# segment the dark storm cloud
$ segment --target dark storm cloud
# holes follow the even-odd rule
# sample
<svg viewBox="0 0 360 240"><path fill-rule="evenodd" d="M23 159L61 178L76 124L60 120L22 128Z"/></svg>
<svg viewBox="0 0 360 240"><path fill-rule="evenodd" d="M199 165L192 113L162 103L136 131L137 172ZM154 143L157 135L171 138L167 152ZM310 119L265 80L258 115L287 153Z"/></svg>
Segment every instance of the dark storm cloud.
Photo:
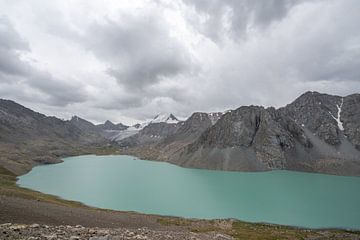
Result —
<svg viewBox="0 0 360 240"><path fill-rule="evenodd" d="M28 62L22 59L22 55L31 52L29 45L19 34L14 28L10 21L4 16L0 16L0 86L2 85L1 97L8 97L17 96L18 99L37 101L45 101L51 105L63 106L73 102L80 102L86 100L84 93L75 85L66 83L60 80L55 79L50 73L43 71L37 69ZM22 92L20 94L11 91Z"/></svg>
<svg viewBox="0 0 360 240"><path fill-rule="evenodd" d="M189 55L188 50L184 47L180 41L170 35L170 28L162 18L161 14L152 14L137 17L130 15L123 16L122 21L118 22L107 20L101 24L97 23L91 26L88 30L84 41L89 50L93 52L98 58L104 61L108 64L108 74L117 79L118 83L130 91L137 91L141 93L145 93L148 86L155 84L166 78L175 76L191 69L192 60Z"/></svg>

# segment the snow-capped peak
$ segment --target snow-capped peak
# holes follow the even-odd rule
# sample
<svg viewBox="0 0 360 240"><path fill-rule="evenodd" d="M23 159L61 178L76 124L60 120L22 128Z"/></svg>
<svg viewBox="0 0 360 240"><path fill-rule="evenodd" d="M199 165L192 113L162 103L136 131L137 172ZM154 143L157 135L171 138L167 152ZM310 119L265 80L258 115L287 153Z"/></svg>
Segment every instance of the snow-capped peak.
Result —
<svg viewBox="0 0 360 240"><path fill-rule="evenodd" d="M179 121L173 114L165 113L161 113L163 114L159 114L152 119L141 123L138 123L130 127L129 130L140 130L152 123L162 123L162 122L170 124L175 124L179 122Z"/></svg>
<svg viewBox="0 0 360 240"><path fill-rule="evenodd" d="M170 113L171 114L165 113L161 113L163 114L160 114L155 117L149 122L152 123L158 123L162 122L169 123L178 123L179 121L174 115Z"/></svg>

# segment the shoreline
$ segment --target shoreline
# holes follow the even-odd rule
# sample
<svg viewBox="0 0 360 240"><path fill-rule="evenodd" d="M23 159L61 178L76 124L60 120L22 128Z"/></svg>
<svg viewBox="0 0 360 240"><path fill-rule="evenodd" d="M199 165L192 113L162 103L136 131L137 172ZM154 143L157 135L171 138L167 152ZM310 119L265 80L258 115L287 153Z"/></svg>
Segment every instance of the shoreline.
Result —
<svg viewBox="0 0 360 240"><path fill-rule="evenodd" d="M360 231L344 229L313 229L298 227L264 223L254 223L233 219L218 219L214 220L200 219L193 219L170 216L164 216L123 211L95 208L76 201L72 201L17 186L17 175L5 169L0 167L0 224L10 223L15 224L41 224L57 226L66 225L81 225L87 227L100 227L109 229L118 228L136 229L144 227L156 231L166 231L170 230L179 233L200 233L209 237L208 233L215 233L222 234L238 239L245 236L257 236L265 240L265 236L273 235L281 238L299 236L303 239L320 239L313 236L338 235L340 240L349 234L357 239L360 239ZM113 154L95 154L88 155L124 155L123 153ZM60 157L60 158L73 157L73 156ZM38 167L47 164L39 164Z"/></svg>
<svg viewBox="0 0 360 240"><path fill-rule="evenodd" d="M252 224L260 224L272 226L281 226L299 229L320 230L329 230L352 231L360 231L360 229L348 227L326 227L328 226L320 227L316 227L296 225L290 225L282 223L278 223L258 221L251 221L235 217L221 218L216 218L189 217L178 215L163 215L155 213L140 212L135 210L125 211L127 210L116 209L100 208L96 206L92 206L78 200L62 198L61 196L53 195L46 193L41 194L49 195L62 201L67 201L76 202L79 204L92 209L125 213L130 213L142 215L150 215L156 217L179 218L194 221L235 221L246 222ZM126 156L132 158L133 160L150 161L148 160L142 159L132 155L124 154L110 154L106 155L92 154L87 154L83 155L66 157L61 158L62 162L64 162L68 159L79 157L88 156L96 157L97 156L110 156L108 157ZM333 176L339 177L340 176L320 173L311 173L295 171L287 170L274 170L277 172L290 172L302 174L306 173L307 174L322 175L334 177ZM156 162L160 162L164 164L168 164L174 166L187 169L187 168L179 166L175 164L161 161L153 161ZM18 179L17 177L16 185L20 188L25 188L31 191L39 191L24 187L18 184ZM199 169L200 170L208 171L217 172L217 170ZM254 172L252 172L242 172L246 174ZM43 165L39 165L34 167L45 166ZM265 171L269 173L274 171L272 171ZM224 171L227 172L235 172L233 171ZM351 176L342 176L345 177L353 177ZM258 171L253 173L259 173Z"/></svg>

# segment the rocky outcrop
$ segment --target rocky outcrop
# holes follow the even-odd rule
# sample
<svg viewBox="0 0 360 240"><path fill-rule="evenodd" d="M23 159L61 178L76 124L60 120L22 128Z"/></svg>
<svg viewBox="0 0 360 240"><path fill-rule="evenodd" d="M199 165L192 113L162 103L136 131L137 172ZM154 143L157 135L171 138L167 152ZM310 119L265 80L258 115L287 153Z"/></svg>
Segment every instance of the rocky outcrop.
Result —
<svg viewBox="0 0 360 240"><path fill-rule="evenodd" d="M320 94L316 92L308 92L298 97L294 102L279 110L283 116L288 116L301 126L307 129L314 134L327 143L333 146L341 144L341 130L338 125L337 118L339 110L338 107L343 106L343 98L337 96L333 96L325 94Z"/></svg>

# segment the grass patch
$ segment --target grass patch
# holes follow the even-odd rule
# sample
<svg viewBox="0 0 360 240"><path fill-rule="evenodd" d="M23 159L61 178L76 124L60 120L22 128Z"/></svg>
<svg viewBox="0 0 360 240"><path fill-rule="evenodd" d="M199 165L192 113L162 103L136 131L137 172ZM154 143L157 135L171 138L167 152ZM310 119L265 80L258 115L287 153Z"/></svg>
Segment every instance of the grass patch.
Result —
<svg viewBox="0 0 360 240"><path fill-rule="evenodd" d="M188 219L163 217L165 218L158 218L157 222L162 225L167 226L172 226L183 227L188 230L195 233L209 233L213 232L227 235L239 240L297 240L320 239L358 239L354 237L359 237L359 233L354 231L332 230L310 230L277 225L256 223L248 223L236 220L192 220Z"/></svg>
<svg viewBox="0 0 360 240"><path fill-rule="evenodd" d="M234 221L232 226L232 230L228 234L237 239L241 239L256 240L261 239L265 240L288 239L296 239L301 240L306 239L310 237L314 237L319 236L317 233L310 230L303 230L301 229L282 226L254 223L247 223L239 221Z"/></svg>
<svg viewBox="0 0 360 240"><path fill-rule="evenodd" d="M158 218L157 220L157 224L158 223L165 226L189 226L191 225L191 221L189 220L178 218Z"/></svg>

